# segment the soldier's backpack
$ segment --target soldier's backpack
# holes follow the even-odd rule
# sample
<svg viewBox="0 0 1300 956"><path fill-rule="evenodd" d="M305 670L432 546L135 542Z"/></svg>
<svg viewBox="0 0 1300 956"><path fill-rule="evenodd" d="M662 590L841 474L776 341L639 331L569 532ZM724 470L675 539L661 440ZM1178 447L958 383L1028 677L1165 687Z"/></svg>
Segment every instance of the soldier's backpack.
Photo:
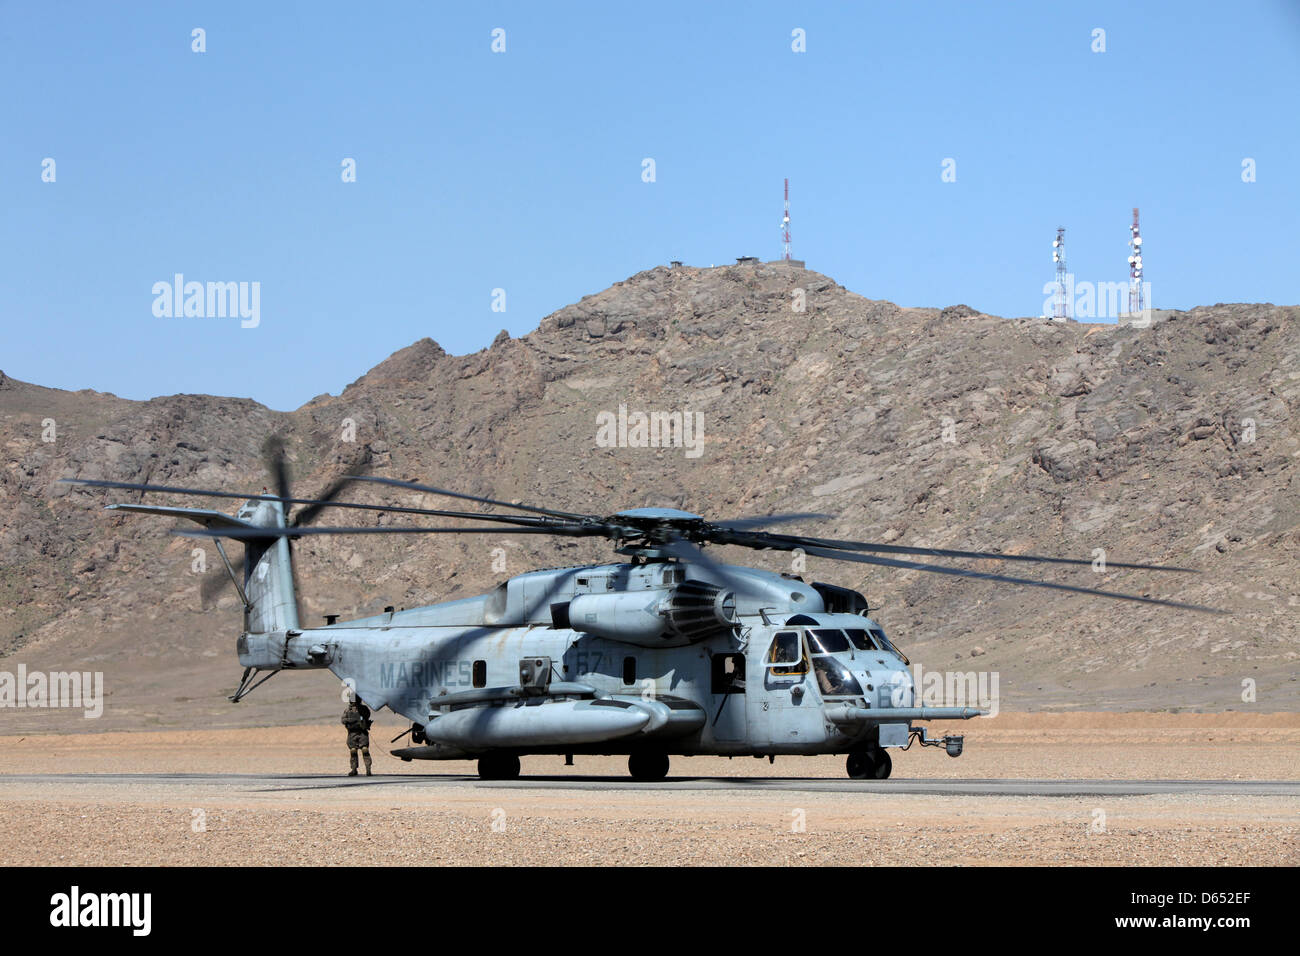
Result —
<svg viewBox="0 0 1300 956"><path fill-rule="evenodd" d="M351 733L360 733L365 731L365 720L357 710L349 709L344 714L341 721L347 730Z"/></svg>

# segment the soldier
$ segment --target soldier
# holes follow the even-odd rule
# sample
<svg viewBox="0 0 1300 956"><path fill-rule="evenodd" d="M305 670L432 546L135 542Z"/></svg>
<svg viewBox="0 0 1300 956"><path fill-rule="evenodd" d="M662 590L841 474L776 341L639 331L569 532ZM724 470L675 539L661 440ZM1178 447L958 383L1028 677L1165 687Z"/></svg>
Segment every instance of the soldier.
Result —
<svg viewBox="0 0 1300 956"><path fill-rule="evenodd" d="M369 709L354 696L350 701L340 721L348 731L347 744L350 754L350 777L358 774L358 749L364 760L367 776L372 775L371 770L372 763L368 748L369 744L368 731L372 724Z"/></svg>

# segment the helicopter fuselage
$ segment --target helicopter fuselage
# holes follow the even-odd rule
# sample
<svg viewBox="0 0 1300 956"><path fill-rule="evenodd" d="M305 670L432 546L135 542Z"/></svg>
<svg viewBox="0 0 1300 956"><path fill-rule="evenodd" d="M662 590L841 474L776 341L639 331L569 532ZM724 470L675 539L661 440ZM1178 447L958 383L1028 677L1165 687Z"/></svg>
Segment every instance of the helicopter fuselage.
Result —
<svg viewBox="0 0 1300 956"><path fill-rule="evenodd" d="M275 673L288 669L329 668L344 681L346 697L407 716L415 746L396 752L403 759L478 759L480 775L490 780L519 776L521 753L629 753L629 771L640 780L666 776L669 754L754 755L848 753L847 774L860 780L890 776L889 747L942 746L954 758L962 753L962 736L929 739L913 722L981 716L979 706L918 706L908 662L869 615L866 599L856 591L783 573L718 564L700 546L722 545L991 581L1217 614L1212 607L920 561L913 557L1086 566L1082 559L780 534L755 529L830 516L806 513L767 514L716 523L675 508L641 507L603 516L568 512L352 471L332 481L316 498L293 498L282 439L272 435L263 448L277 493L248 497L238 513L137 503L108 504L110 510L185 518L201 526L175 533L214 541L245 611L237 653L246 670L231 700L237 702ZM323 629L300 626L290 541L312 535L505 533L607 539L630 562L536 571L512 577L484 595L346 622L329 615ZM336 500L343 488L358 481L485 504L502 511L454 511ZM323 508L355 509L474 521L468 526L388 525L324 527L310 523ZM61 480L81 486L226 498L246 496L234 492L81 478ZM222 537L245 542L242 582L221 545ZM1189 567L1113 562L1111 567L1188 573Z"/></svg>
<svg viewBox="0 0 1300 956"><path fill-rule="evenodd" d="M372 708L386 707L410 720L427 745L400 754L425 759L466 759L501 749L515 753L630 753L650 749L667 754L755 755L847 753L862 747L907 746L913 720L930 717L917 707L908 663L866 611L866 601L853 592L756 569L726 567L726 578L745 584L743 591L729 591L717 568L665 561L543 571L517 576L479 597L321 627L241 637L241 663L256 668L327 667ZM538 663L545 672L521 678L524 662ZM947 708L933 717L963 717L975 714Z"/></svg>

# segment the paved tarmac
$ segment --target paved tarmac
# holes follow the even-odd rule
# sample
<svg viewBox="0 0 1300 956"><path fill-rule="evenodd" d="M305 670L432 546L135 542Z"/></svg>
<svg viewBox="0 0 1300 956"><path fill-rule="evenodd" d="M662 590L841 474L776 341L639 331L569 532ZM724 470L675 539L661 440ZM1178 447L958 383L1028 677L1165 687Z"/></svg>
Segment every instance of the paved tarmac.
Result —
<svg viewBox="0 0 1300 956"><path fill-rule="evenodd" d="M670 776L663 781L638 782L626 777L565 776L524 776L510 781L481 781L477 776L448 774L376 776L241 774L127 773L72 773L64 774L0 774L0 784L184 784L227 787L248 792L323 790L346 787L537 789L596 791L767 791L936 795L940 796L1119 797L1164 794L1195 794L1300 797L1300 781L1254 780L1159 780L909 779L871 780L783 777L710 777Z"/></svg>

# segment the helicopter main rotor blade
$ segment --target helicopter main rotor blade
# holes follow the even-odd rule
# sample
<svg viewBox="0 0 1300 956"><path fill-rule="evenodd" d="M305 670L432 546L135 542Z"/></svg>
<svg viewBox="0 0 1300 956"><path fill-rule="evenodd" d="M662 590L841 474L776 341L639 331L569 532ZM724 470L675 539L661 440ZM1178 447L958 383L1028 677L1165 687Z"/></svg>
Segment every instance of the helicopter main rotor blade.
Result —
<svg viewBox="0 0 1300 956"><path fill-rule="evenodd" d="M1051 589L1113 599L1130 601L1213 614L1225 614L1230 613L1221 609L1113 592L997 574L854 553L842 553L818 547L805 548L807 554L839 560L942 574Z"/></svg>
<svg viewBox="0 0 1300 956"><path fill-rule="evenodd" d="M532 506L512 503L443 489L421 484L376 476L356 476L357 480L373 482L416 491L467 500L544 515L571 520L594 520L597 516L576 514Z"/></svg>
<svg viewBox="0 0 1300 956"><path fill-rule="evenodd" d="M309 535L377 534L537 534L573 537L604 537L618 542L639 541L679 560L698 563L742 594L750 583L703 553L698 544L727 544L758 550L803 550L806 554L837 560L1056 590L1207 613L1228 613L1220 609L1108 591L879 556L889 554L1082 566L1094 563L1087 560L1038 555L905 546L747 530L761 526L829 516L811 512L748 517L721 523L659 521L651 526L629 514L604 518L512 503L384 477L352 474L337 477L316 500L291 498L283 440L273 434L264 445L266 460L282 504L308 505L284 528L174 529L174 533L190 537L228 537L241 539L296 538ZM365 481L532 513L518 516L370 505L332 500L352 481ZM302 527L326 507L415 514L492 522L501 526L439 527L400 526ZM252 499L269 497L179 487L83 479L61 479L62 483L139 491ZM1137 563L1107 562L1110 568L1196 573L1194 569Z"/></svg>
<svg viewBox="0 0 1300 956"><path fill-rule="evenodd" d="M1092 566L1093 560L1026 554L918 547L811 537L755 532L744 540L736 539L718 538L716 542L750 547L789 550L798 547L806 550L811 547L850 551L952 558L984 559L1032 563L1046 563L1079 566ZM1146 570L1187 573L1200 573L1195 569L1160 565L1114 562L1106 560L1106 568Z"/></svg>
<svg viewBox="0 0 1300 956"><path fill-rule="evenodd" d="M266 497L263 493L236 493L171 486L89 479L65 479L58 479L58 483L89 487L95 487L139 491L250 500ZM299 501L302 499L286 499L290 501Z"/></svg>
<svg viewBox="0 0 1300 956"><path fill-rule="evenodd" d="M284 498L286 503L359 510L471 519L526 524L540 523L547 519L521 515L499 515L488 513L452 511L390 505L375 505L351 502L325 501L313 498ZM257 494L221 492L209 490L147 484L85 479L59 479L59 483L83 486L135 491L250 500L256 500L265 496Z"/></svg>
<svg viewBox="0 0 1300 956"><path fill-rule="evenodd" d="M172 529L172 533L186 537L207 538L262 539L280 537L294 538L310 535L372 534L449 534L472 533L515 534L535 534L580 537L603 536L605 532L575 525L571 526L541 527L528 526L512 527L428 527L406 526L283 527L210 529L184 527Z"/></svg>
<svg viewBox="0 0 1300 956"><path fill-rule="evenodd" d="M744 517L709 523L725 530L742 531L774 524L788 523L806 519L832 520L835 516L821 513L787 513L762 516Z"/></svg>

